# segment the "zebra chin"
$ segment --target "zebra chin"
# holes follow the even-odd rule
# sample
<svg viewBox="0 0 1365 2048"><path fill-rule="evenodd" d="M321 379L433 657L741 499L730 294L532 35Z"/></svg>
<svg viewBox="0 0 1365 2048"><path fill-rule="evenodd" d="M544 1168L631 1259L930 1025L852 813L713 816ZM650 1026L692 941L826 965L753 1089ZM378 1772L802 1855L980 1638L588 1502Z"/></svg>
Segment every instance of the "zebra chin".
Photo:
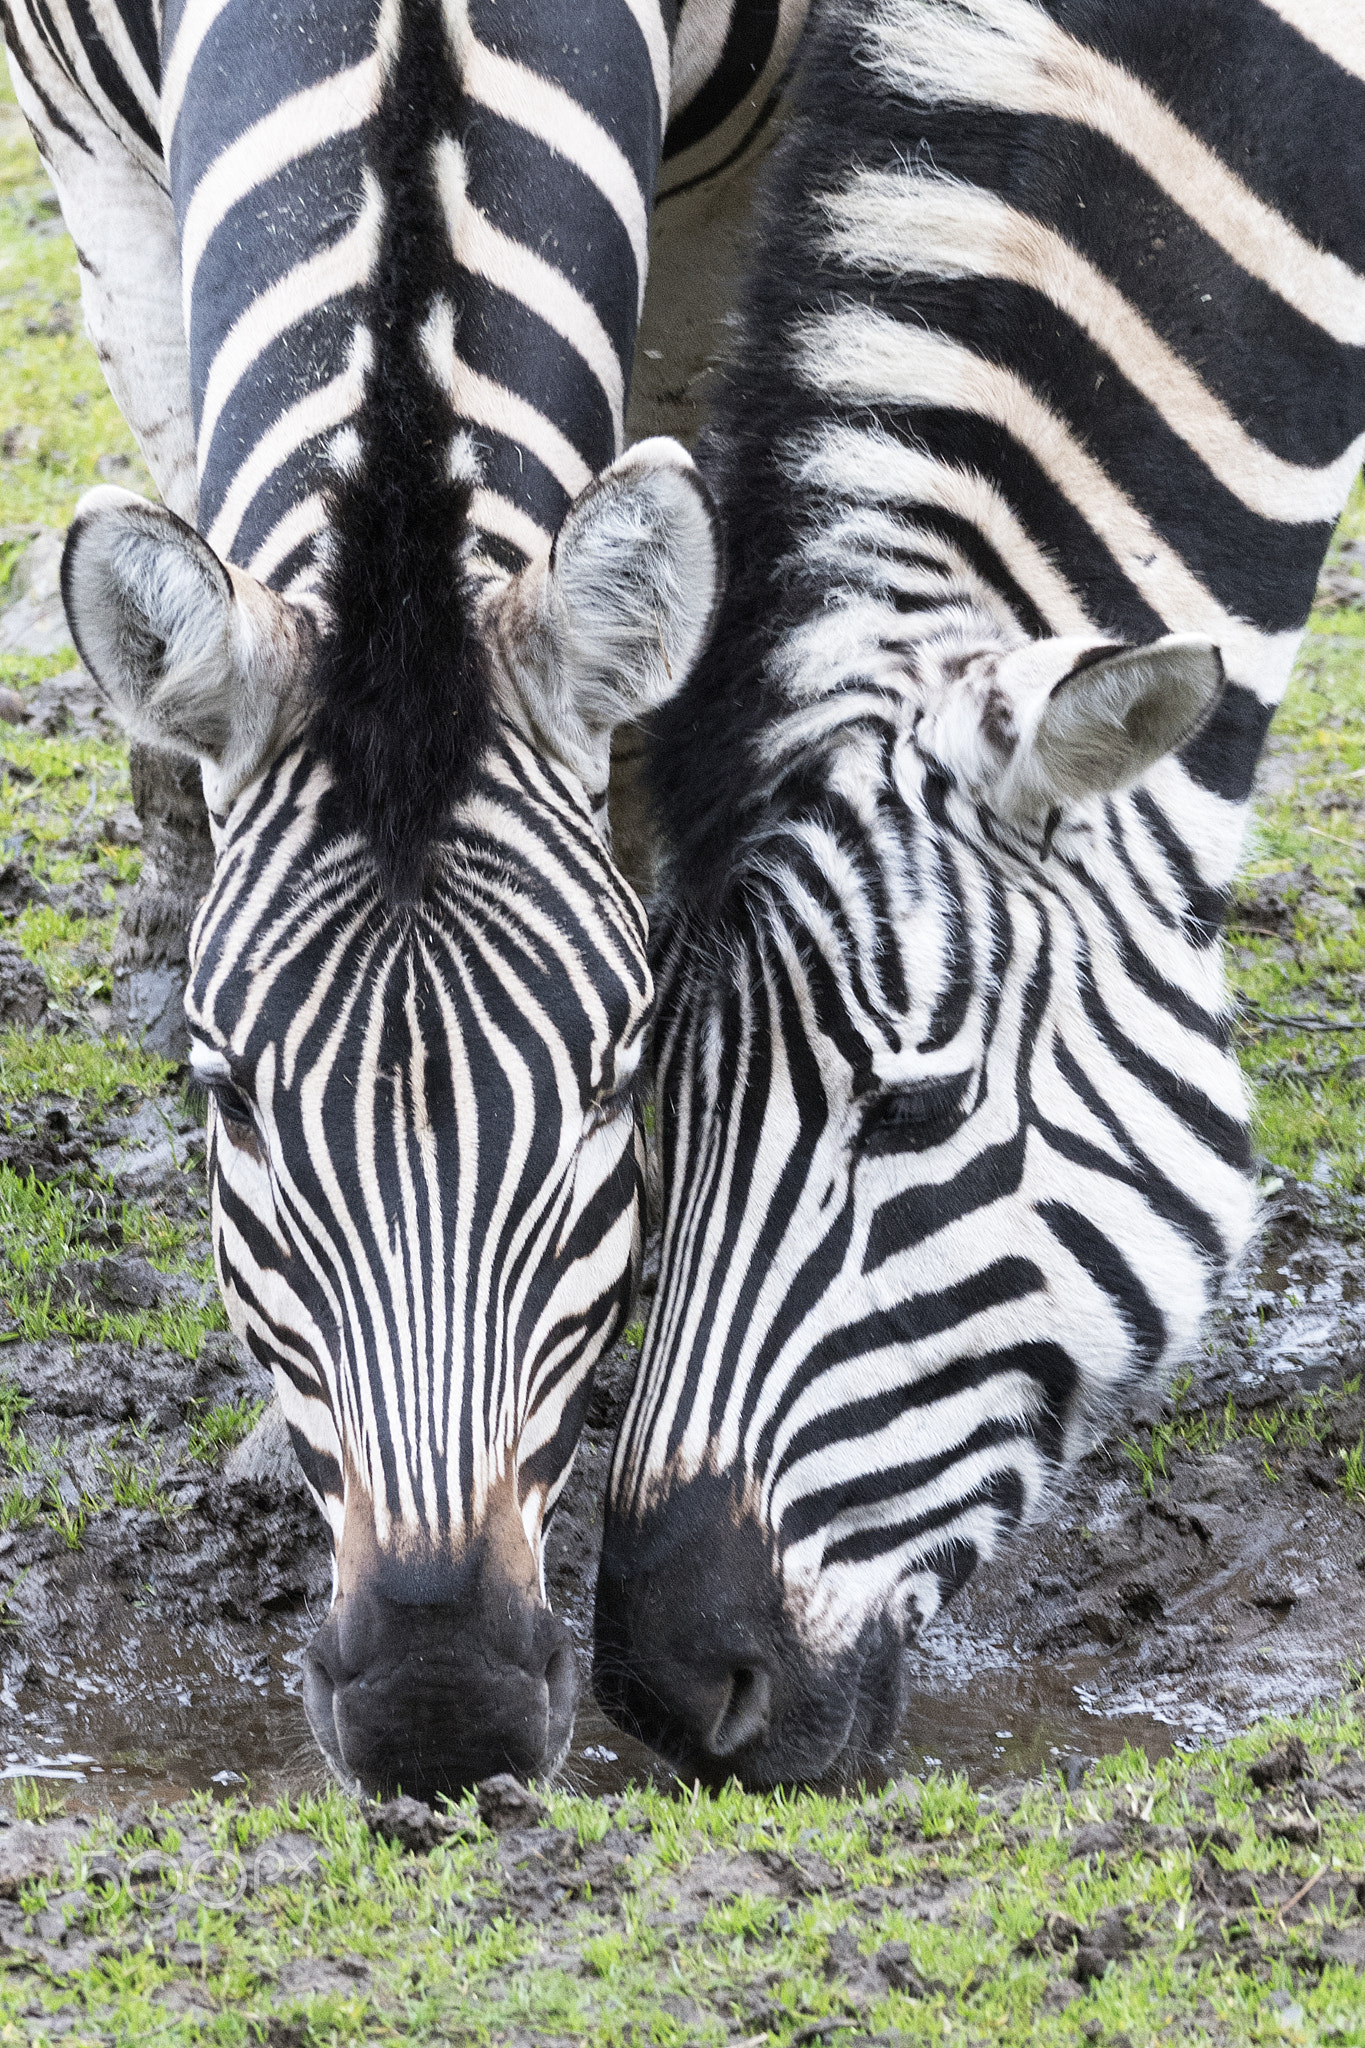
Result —
<svg viewBox="0 0 1365 2048"><path fill-rule="evenodd" d="M703 1474L675 1487L638 1522L608 1511L596 1598L593 1688L602 1710L625 1731L654 1749L686 1780L716 1786L732 1778L753 1790L876 1774L901 1721L905 1700L903 1624L889 1613L870 1618L853 1644L825 1654L805 1642L788 1613L771 1541L724 1478Z"/></svg>
<svg viewBox="0 0 1365 2048"><path fill-rule="evenodd" d="M349 1516L338 1564L339 1589L329 1614L305 1654L303 1696L312 1732L333 1770L348 1788L380 1799L401 1793L433 1803L438 1795L457 1796L489 1776L509 1771L524 1780L554 1772L571 1741L577 1695L576 1661L567 1628L541 1599L528 1552L484 1536L459 1559L384 1552L370 1535L355 1542Z"/></svg>

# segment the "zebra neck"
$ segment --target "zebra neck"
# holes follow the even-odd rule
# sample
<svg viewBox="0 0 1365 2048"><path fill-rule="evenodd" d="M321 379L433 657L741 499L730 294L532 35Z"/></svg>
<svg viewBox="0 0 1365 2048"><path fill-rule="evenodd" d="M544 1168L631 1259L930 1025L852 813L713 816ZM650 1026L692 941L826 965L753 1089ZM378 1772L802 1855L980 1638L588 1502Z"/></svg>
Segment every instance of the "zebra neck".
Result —
<svg viewBox="0 0 1365 2048"><path fill-rule="evenodd" d="M1361 84L1348 61L1291 30L1279 11L1248 0L1232 38L1218 7L1171 10L1169 36L1154 37L1143 0L1094 9L1006 0L886 0L885 7L819 9L798 79L791 130L773 157L759 247L734 356L716 406L712 469L732 550L731 590L707 660L662 723L660 788L686 867L708 839L733 843L764 725L788 708L772 657L849 576L866 581L878 548L848 542L883 516L918 553L929 530L991 587L984 606L1033 637L1087 633L1142 645L1167 633L1199 634L1220 647L1230 688L1184 762L1205 795L1233 808L1245 802L1270 713L1288 679L1327 540L1365 448L1359 309L1365 305L1359 209L1342 206L1340 181L1318 177L1303 106L1319 108L1320 134L1360 133ZM824 553L824 581L802 566Z"/></svg>
<svg viewBox="0 0 1365 2048"><path fill-rule="evenodd" d="M913 689L919 671L918 652L931 647L940 664L955 654L1014 647L1026 637L1015 611L974 562L970 542L909 515L829 497L823 501L824 516L799 538L788 563L780 564L775 576L789 588L803 586L807 598L774 648L768 666L793 705L845 699L848 708L870 685L902 696Z"/></svg>

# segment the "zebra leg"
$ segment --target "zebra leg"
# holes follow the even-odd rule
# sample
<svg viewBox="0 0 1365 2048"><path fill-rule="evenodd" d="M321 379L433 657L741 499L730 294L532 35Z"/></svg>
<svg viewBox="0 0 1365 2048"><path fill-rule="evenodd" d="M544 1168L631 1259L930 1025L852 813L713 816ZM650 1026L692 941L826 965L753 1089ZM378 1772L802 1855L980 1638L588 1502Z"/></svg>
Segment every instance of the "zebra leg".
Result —
<svg viewBox="0 0 1365 2048"><path fill-rule="evenodd" d="M214 855L198 763L136 740L130 746L132 797L142 828L143 865L137 886L120 920L112 960L111 1026L137 1042L172 1059L188 1057L189 1038L182 1005L188 977L188 934L196 909L212 878Z"/></svg>
<svg viewBox="0 0 1365 2048"><path fill-rule="evenodd" d="M17 98L61 205L64 222L76 246L85 324L114 397L143 454L165 504L193 525L197 507L197 484L189 364L182 317L177 230L162 163L135 135L116 132L100 107L55 60L24 11L7 18L11 73ZM77 52L69 52L73 72L78 71Z"/></svg>

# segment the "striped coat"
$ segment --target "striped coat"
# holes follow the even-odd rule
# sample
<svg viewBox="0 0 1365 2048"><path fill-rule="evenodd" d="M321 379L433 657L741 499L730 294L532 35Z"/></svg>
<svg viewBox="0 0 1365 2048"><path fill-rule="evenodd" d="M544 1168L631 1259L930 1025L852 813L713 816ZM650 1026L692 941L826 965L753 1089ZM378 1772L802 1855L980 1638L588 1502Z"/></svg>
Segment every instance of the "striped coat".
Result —
<svg viewBox="0 0 1365 2048"><path fill-rule="evenodd" d="M5 16L17 85L79 250L87 323L165 506L102 489L83 500L66 547L64 590L77 646L137 737L199 761L214 831L215 871L190 943L193 1068L210 1096L210 1172L217 1267L233 1326L274 1373L295 1448L335 1538L335 1599L305 1664L305 1704L322 1749L345 1781L433 1796L498 1770L551 1768L569 1740L576 1684L573 1645L542 1595L541 1533L569 1467L596 1359L626 1316L639 1256L641 1139L633 1090L651 994L641 908L612 863L602 828L611 736L676 688L697 653L714 603L719 561L710 505L682 448L658 439L626 452L623 422L672 69L673 15L654 0L290 0L26 1ZM801 11L704 6L685 15L677 73L689 110L676 161L692 178L760 123Z"/></svg>
<svg viewBox="0 0 1365 2048"><path fill-rule="evenodd" d="M706 463L729 540L731 579L709 652L662 718L654 771L671 842L668 897L657 936L657 1108L666 1199L662 1272L639 1379L616 1454L597 1603L597 1691L607 1709L689 1775L766 1784L854 1765L896 1730L904 1639L1028 1516L1128 1393L1184 1357L1252 1223L1246 1100L1230 1043L1219 934L1260 744L1295 655L1323 552L1365 448L1365 21L1359 6L1304 0L870 0L825 0L770 183L742 320Z"/></svg>

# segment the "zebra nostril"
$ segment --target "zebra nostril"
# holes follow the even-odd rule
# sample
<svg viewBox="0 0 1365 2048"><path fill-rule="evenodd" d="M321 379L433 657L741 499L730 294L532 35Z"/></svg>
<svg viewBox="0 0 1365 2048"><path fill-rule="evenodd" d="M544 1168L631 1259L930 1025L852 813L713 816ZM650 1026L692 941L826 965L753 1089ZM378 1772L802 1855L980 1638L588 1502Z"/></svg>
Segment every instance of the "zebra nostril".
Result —
<svg viewBox="0 0 1365 2048"><path fill-rule="evenodd" d="M742 1666L732 1671L726 1700L704 1743L705 1750L714 1757L723 1758L733 1755L764 1736L769 1728L772 1699L771 1679L766 1669Z"/></svg>
<svg viewBox="0 0 1365 2048"><path fill-rule="evenodd" d="M544 1679L547 1688L549 1724L553 1731L563 1720L571 1721L577 1702L578 1681L573 1652L566 1646L559 1646L552 1654L545 1668Z"/></svg>

